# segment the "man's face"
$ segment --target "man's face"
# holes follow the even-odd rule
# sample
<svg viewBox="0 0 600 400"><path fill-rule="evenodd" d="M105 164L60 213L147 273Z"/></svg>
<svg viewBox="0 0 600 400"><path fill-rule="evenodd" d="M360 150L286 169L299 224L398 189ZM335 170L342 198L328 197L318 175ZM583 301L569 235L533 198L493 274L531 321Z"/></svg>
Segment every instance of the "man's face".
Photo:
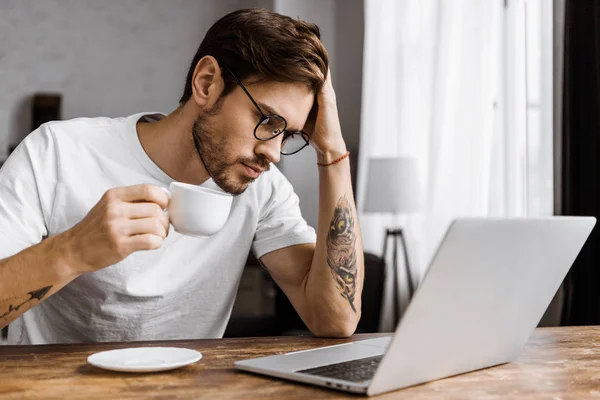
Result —
<svg viewBox="0 0 600 400"><path fill-rule="evenodd" d="M225 98L220 99L212 109L204 111L194 122L192 133L195 147L207 172L223 190L234 195L239 195L264 171L268 170L271 162L275 163L279 161L283 134L269 141L258 141L252 132L262 116L240 87L236 86ZM301 84L272 82L266 82L245 85L248 90L265 115L278 114L286 119L288 131L302 130L314 101L314 96L306 86Z"/></svg>

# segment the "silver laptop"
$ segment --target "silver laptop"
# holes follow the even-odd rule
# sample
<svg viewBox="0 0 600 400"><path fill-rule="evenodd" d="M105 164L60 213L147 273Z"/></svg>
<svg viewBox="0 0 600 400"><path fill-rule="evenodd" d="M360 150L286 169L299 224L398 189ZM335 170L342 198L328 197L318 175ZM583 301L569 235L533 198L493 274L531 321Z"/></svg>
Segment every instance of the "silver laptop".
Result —
<svg viewBox="0 0 600 400"><path fill-rule="evenodd" d="M242 370L352 392L374 395L515 360L531 335L597 221L592 217L549 217L514 219L458 219L451 224L434 257L420 286L393 335L345 344L235 362L235 367Z"/></svg>

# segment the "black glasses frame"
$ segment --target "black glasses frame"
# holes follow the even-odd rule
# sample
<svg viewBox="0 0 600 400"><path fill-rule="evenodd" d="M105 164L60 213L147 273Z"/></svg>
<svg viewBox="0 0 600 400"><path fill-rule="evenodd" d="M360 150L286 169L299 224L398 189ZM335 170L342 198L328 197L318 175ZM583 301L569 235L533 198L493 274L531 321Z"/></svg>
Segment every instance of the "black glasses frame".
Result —
<svg viewBox="0 0 600 400"><path fill-rule="evenodd" d="M282 116L275 114L265 114L242 83L226 64L221 64L221 66L229 72L236 82L242 89L253 104L260 114L261 118L255 127L253 133L255 138L260 141L268 141L273 139L282 134L284 135L282 141L282 150L279 152L283 155L292 155L297 153L309 145L309 135L302 131L297 131L291 132L287 130L287 120ZM269 118L277 118L282 120L284 124L284 128L278 133L266 139L258 137L256 133L260 125ZM286 140L295 134L300 134L303 139L304 139L305 143L301 148L293 152L289 153L283 151L283 146Z"/></svg>

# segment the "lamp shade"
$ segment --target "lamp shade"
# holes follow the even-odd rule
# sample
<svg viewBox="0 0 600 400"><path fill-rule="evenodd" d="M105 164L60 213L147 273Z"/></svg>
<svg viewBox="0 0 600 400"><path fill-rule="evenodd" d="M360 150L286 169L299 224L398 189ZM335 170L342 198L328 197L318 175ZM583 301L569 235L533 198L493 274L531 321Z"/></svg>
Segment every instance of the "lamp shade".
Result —
<svg viewBox="0 0 600 400"><path fill-rule="evenodd" d="M368 172L367 191L365 197L365 203L363 209L365 213L392 213L394 214L418 212L421 207L421 196L416 158L411 157L397 157L393 158L377 158L369 159Z"/></svg>

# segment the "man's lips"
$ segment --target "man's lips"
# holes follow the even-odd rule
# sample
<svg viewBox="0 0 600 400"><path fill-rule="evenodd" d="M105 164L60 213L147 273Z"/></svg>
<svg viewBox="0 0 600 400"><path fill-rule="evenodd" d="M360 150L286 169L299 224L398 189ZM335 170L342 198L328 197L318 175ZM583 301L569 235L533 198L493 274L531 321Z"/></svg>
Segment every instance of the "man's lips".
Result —
<svg viewBox="0 0 600 400"><path fill-rule="evenodd" d="M249 164L242 163L244 166L246 170L247 175L251 178L255 179L259 177L262 172L265 170L259 167L253 166L247 165Z"/></svg>
<svg viewBox="0 0 600 400"><path fill-rule="evenodd" d="M265 169L255 166L249 165L244 163L244 165L248 167L258 173L260 173L264 172Z"/></svg>

